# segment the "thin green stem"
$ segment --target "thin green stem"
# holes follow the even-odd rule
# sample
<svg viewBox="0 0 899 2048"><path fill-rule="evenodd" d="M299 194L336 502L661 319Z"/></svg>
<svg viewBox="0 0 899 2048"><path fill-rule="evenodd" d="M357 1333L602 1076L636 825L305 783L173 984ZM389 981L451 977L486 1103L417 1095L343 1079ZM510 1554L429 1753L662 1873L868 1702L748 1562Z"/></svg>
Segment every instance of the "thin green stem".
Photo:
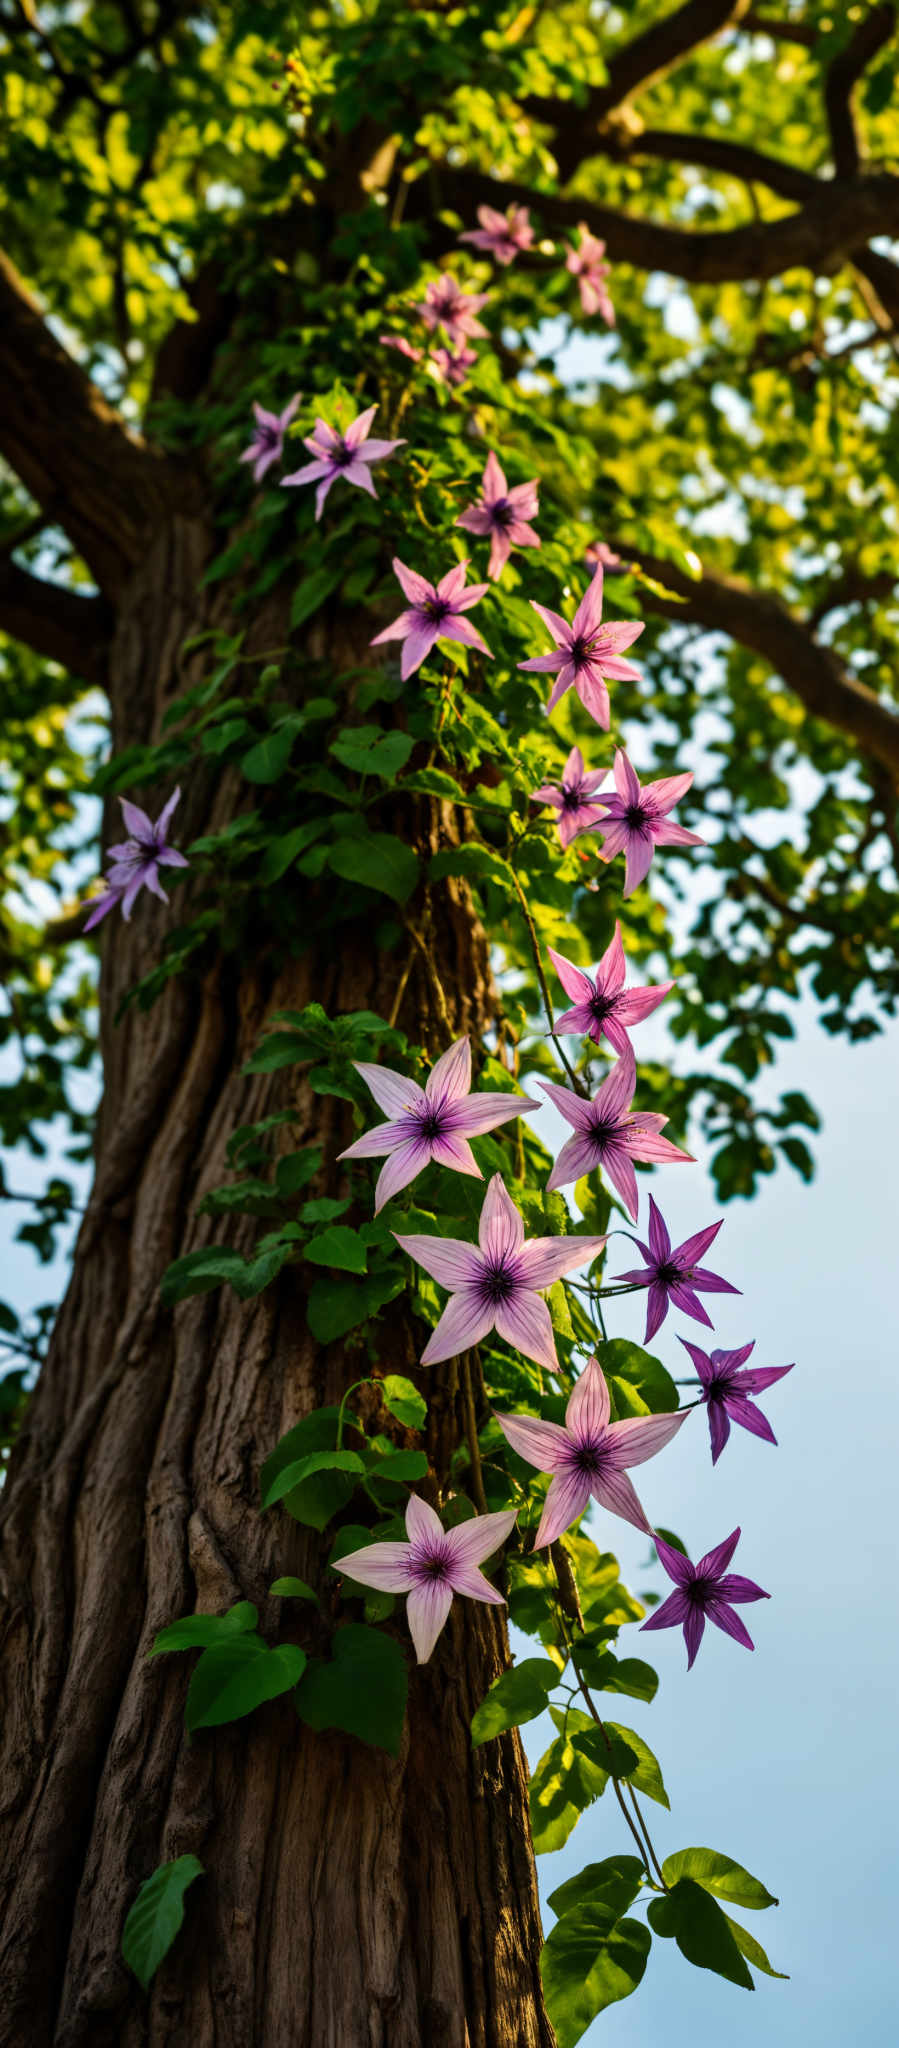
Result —
<svg viewBox="0 0 899 2048"><path fill-rule="evenodd" d="M576 1092L584 1096L587 1091L572 1067L556 1034L553 1006L543 965L538 936L530 909L515 868L510 862L510 872L523 914L542 995L550 1033L560 1060Z"/></svg>
<svg viewBox="0 0 899 2048"><path fill-rule="evenodd" d="M338 1415L336 1449L341 1450L346 1406L351 1394L362 1386L375 1383L372 1376L365 1376L350 1385L344 1394L340 1403Z"/></svg>

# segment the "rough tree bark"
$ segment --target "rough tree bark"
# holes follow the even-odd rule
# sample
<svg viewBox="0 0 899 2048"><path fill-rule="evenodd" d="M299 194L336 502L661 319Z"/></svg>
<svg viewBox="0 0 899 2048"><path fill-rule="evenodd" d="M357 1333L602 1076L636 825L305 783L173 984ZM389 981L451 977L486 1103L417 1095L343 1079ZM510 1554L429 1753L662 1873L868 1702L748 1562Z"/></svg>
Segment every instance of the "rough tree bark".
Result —
<svg viewBox="0 0 899 2048"><path fill-rule="evenodd" d="M229 1729L184 1737L185 1657L146 1662L153 1633L176 1615L249 1597L286 1638L292 1610L266 1597L271 1578L286 1570L317 1580L331 1540L258 1510L258 1465L286 1428L312 1407L338 1398L351 1373L339 1346L323 1353L306 1332L299 1272L245 1305L225 1290L164 1310L157 1287L166 1263L213 1232L195 1210L204 1191L225 1179L229 1132L285 1101L285 1076L240 1076L267 1012L318 997L331 1009L391 1009L399 970L395 956L379 958L363 925L336 949L276 968L263 952L235 968L212 964L202 984L174 981L152 1010L112 1022L120 995L154 959L165 913L148 899L131 926L104 927L101 1030L105 1072L94 1188L69 1288L3 1502L0 1868L0 2041L4 2048L163 2048L552 2048L536 1967L541 1940L522 1751L516 1734L471 1752L469 1716L508 1656L502 1611L457 1604L432 1664L412 1676L404 1746L398 1762L349 1738L310 1732L281 1701ZM210 545L201 519L168 519L121 596L109 661L116 744L152 737L179 681L179 646L223 606L198 589ZM141 1881L162 1861L189 1851L200 1855L208 1875L191 1893L188 1924L145 1997L118 1956L123 1919ZM482 1030L492 999L486 941L460 884L435 905L431 940L457 1027ZM431 1403L429 1451L439 1472L461 1432L452 1366L424 1376ZM324 1140L327 1159L346 1141L346 1106L293 1093L306 1140ZM182 841L224 822L239 793L224 780L210 797L192 785L183 804ZM436 1047L429 980L419 957L410 973L399 1019ZM408 1373L418 1355L412 1332L395 1313L383 1354L389 1367ZM254 623L250 647L281 645L285 619L271 597ZM330 627L329 655L346 664L345 627Z"/></svg>

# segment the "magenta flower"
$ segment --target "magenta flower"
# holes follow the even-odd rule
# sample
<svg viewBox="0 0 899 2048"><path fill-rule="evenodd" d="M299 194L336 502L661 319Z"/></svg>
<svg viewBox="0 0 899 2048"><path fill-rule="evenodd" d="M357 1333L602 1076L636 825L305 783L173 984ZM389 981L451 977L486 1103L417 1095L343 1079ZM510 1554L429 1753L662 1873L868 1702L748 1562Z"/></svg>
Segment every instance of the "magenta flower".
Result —
<svg viewBox="0 0 899 2048"><path fill-rule="evenodd" d="M589 802L593 793L604 781L608 773L607 769L587 773L580 749L574 746L565 765L561 787L545 784L532 793L532 800L554 806L559 813L557 821L561 845L565 850L576 836L601 820L603 815L602 800L598 803Z"/></svg>
<svg viewBox="0 0 899 2048"><path fill-rule="evenodd" d="M629 565L603 541L599 540L588 545L584 551L583 560L587 566L594 568L598 565L602 566L606 575L615 575L626 573Z"/></svg>
<svg viewBox="0 0 899 2048"><path fill-rule="evenodd" d="M534 242L534 229L529 225L529 208L511 204L504 214L486 205L477 208L477 217L481 224L480 228L461 233L457 239L492 255L497 262L504 266L512 262L518 253L529 248Z"/></svg>
<svg viewBox="0 0 899 2048"><path fill-rule="evenodd" d="M573 1182L597 1168L603 1169L635 1221L638 1213L638 1191L633 1162L668 1163L690 1163L693 1157L658 1135L669 1119L657 1113L629 1111L636 1083L636 1068L631 1048L618 1059L592 1100L578 1095L573 1089L546 1081L539 1083L574 1129L575 1135L564 1144L546 1186L549 1192Z"/></svg>
<svg viewBox="0 0 899 2048"><path fill-rule="evenodd" d="M461 386L466 380L471 369L477 360L477 352L463 345L454 350L443 347L438 347L430 352L428 359L440 380L453 387Z"/></svg>
<svg viewBox="0 0 899 2048"><path fill-rule="evenodd" d="M377 494L368 464L386 457L406 442L402 440L368 440L369 429L378 407L373 405L355 419L342 434L317 417L314 434L304 438L304 445L316 459L281 480L284 488L319 480L316 492L316 521L320 520L326 498L333 484L339 477L361 488L375 498Z"/></svg>
<svg viewBox="0 0 899 2048"><path fill-rule="evenodd" d="M780 1368L741 1370L754 1348L754 1341L732 1351L716 1350L709 1355L687 1340L680 1338L697 1370L703 1389L700 1399L707 1407L713 1465L717 1460L729 1437L731 1420L737 1423L755 1435L773 1444L778 1442L766 1417L748 1397L761 1392L794 1369L793 1364Z"/></svg>
<svg viewBox="0 0 899 2048"><path fill-rule="evenodd" d="M595 1355L580 1375L567 1404L564 1427L522 1415L495 1415L505 1437L522 1458L552 1476L535 1542L535 1550L553 1543L584 1511L591 1498L640 1529L652 1534L650 1524L627 1473L627 1468L642 1463L660 1451L678 1431L690 1410L627 1419L611 1424L608 1387Z"/></svg>
<svg viewBox="0 0 899 2048"><path fill-rule="evenodd" d="M522 1217L507 1193L501 1175L495 1174L489 1182L479 1223L479 1250L462 1240L394 1234L401 1247L442 1286L450 1290L450 1298L422 1356L421 1364L437 1363L477 1344L493 1328L511 1345L555 1373L558 1364L549 1310L539 1291L549 1287L567 1271L591 1263L603 1248L607 1238L575 1235L525 1240Z"/></svg>
<svg viewBox="0 0 899 2048"><path fill-rule="evenodd" d="M540 538L527 522L538 513L538 480L510 488L495 454L491 451L487 458L482 481L483 496L479 504L470 506L456 519L456 524L474 534L491 536L491 548L487 577L497 581L513 547L540 547Z"/></svg>
<svg viewBox="0 0 899 2048"><path fill-rule="evenodd" d="M375 1542L340 1558L334 1567L360 1583L380 1590L407 1595L407 1620L419 1664L427 1661L446 1622L454 1593L491 1604L505 1604L503 1598L477 1568L501 1546L517 1521L515 1508L473 1517L445 1531L435 1510L419 1497L411 1494L406 1509L407 1541Z"/></svg>
<svg viewBox="0 0 899 2048"><path fill-rule="evenodd" d="M396 350L405 357L414 362L421 361L423 350L413 345L404 337L400 335L385 335L379 336L379 344Z"/></svg>
<svg viewBox="0 0 899 2048"><path fill-rule="evenodd" d="M620 924L616 921L614 936L595 971L593 978L551 948L547 948L565 992L574 999L574 1006L556 1019L556 1031L584 1034L598 1043L603 1035L619 1054L632 1051L628 1030L653 1012L674 986L673 982L630 989L624 989L626 966Z"/></svg>
<svg viewBox="0 0 899 2048"><path fill-rule="evenodd" d="M107 892L87 904L91 912L83 929L85 933L97 925L114 906L120 903L124 919L129 921L134 902L141 888L145 886L165 903L169 900L158 875L161 866L188 867L187 859L167 842L168 827L180 797L180 788L176 787L154 825L143 810L131 801L120 798L124 821L129 834L127 841L109 848L106 857L109 866L106 878Z"/></svg>
<svg viewBox="0 0 899 2048"><path fill-rule="evenodd" d="M607 680L612 679L637 679L640 672L633 664L621 659L622 650L631 645L644 630L644 622L621 622L601 624L603 584L603 569L599 564L570 625L556 613L531 599L532 606L546 625L556 645L556 652L526 660L518 665L525 671L542 673L559 672L546 707L549 713L573 684L585 708L604 730L609 730L610 710Z"/></svg>
<svg viewBox="0 0 899 2048"><path fill-rule="evenodd" d="M607 862L623 851L625 855L625 899L630 896L647 874L657 847L673 845L703 845L707 843L700 836L669 820L668 813L692 785L692 773L676 775L642 786L624 751L620 749L615 754L614 773L617 794L604 798L605 810L603 819L595 829L602 839L602 858Z"/></svg>
<svg viewBox="0 0 899 2048"><path fill-rule="evenodd" d="M295 394L281 415L269 412L254 400L253 406L256 422L252 441L238 459L242 462L254 462L253 476L257 483L261 481L268 468L282 456L285 435L287 427L297 411L301 401L300 394Z"/></svg>
<svg viewBox="0 0 899 2048"><path fill-rule="evenodd" d="M593 236L584 223L579 223L580 242L577 246L568 248L566 258L566 269L577 278L582 310L589 315L599 313L611 327L615 324L615 314L606 282L610 267L602 260L605 253L605 242Z"/></svg>
<svg viewBox="0 0 899 2048"><path fill-rule="evenodd" d="M740 1294L740 1290L698 1263L723 1226L721 1221L698 1232L673 1249L668 1229L654 1200L650 1194L649 1245L635 1239L646 1262L645 1267L615 1276L616 1281L648 1287L647 1314L644 1341L648 1342L665 1320L670 1302L688 1315L711 1328L711 1320L698 1298L698 1292L725 1292Z"/></svg>
<svg viewBox="0 0 899 2048"><path fill-rule="evenodd" d="M415 308L429 330L433 331L442 326L449 341L455 346L462 346L471 337L486 337L487 331L475 317L490 297L489 293L465 293L451 274L443 273L438 280L427 283L425 290L425 302L416 303Z"/></svg>
<svg viewBox="0 0 899 2048"><path fill-rule="evenodd" d="M432 1161L473 1177L484 1178L467 1141L538 1107L533 1098L486 1091L471 1096L471 1055L468 1037L462 1037L434 1065L423 1089L417 1082L382 1066L357 1062L353 1063L389 1120L359 1138L338 1156L342 1159L390 1155L378 1178L375 1194L375 1214Z"/></svg>
<svg viewBox="0 0 899 2048"><path fill-rule="evenodd" d="M734 1605L769 1598L769 1594L752 1581L738 1575L728 1574L726 1569L735 1551L741 1532L739 1526L730 1536L703 1557L696 1565L656 1534L654 1539L659 1558L677 1590L665 1600L642 1625L642 1630L656 1630L682 1625L688 1653L688 1671L694 1663L703 1634L707 1617L734 1640L753 1650L754 1644L739 1616L734 1611Z"/></svg>
<svg viewBox="0 0 899 2048"><path fill-rule="evenodd" d="M403 681L420 666L437 640L445 639L476 648L492 659L492 653L480 635L464 616L487 592L488 584L465 587L467 559L453 567L435 586L394 557L392 567L410 606L370 641L371 646L397 639L404 641L401 663Z"/></svg>

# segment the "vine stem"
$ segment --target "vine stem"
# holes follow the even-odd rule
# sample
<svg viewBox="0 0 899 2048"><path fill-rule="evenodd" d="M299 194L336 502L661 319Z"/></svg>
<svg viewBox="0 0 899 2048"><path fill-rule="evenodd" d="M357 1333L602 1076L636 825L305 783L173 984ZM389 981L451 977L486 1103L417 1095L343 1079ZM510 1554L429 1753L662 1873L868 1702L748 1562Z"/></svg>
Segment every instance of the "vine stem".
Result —
<svg viewBox="0 0 899 2048"><path fill-rule="evenodd" d="M460 1380L466 1435L471 1467L472 1490L478 1512L484 1515L489 1511L483 1481L483 1476L477 1432L472 1369L470 1354L465 1352L461 1361Z"/></svg>
<svg viewBox="0 0 899 2048"><path fill-rule="evenodd" d="M452 1026L448 1011L444 990L436 971L431 953L424 938L408 920L404 920L408 932L414 943L422 954L435 997L441 1022L447 1032L448 1038L452 1039Z"/></svg>
<svg viewBox="0 0 899 2048"><path fill-rule="evenodd" d="M510 861L509 870L524 918L549 1026L549 1031L561 1062L576 1092L583 1096L587 1095L588 1091L573 1069L556 1034L553 1006L543 965L538 936L530 909L515 868Z"/></svg>

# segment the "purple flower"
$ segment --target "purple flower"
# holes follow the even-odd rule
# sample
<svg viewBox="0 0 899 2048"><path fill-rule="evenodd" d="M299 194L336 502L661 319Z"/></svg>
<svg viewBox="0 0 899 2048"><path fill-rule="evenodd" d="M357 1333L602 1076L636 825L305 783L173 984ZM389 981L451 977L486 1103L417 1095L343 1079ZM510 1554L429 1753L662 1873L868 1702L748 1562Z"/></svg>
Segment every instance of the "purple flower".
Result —
<svg viewBox="0 0 899 2048"><path fill-rule="evenodd" d="M561 844L564 850L577 835L600 821L603 815L602 801L595 803L588 801L593 793L605 781L608 769L587 773L580 749L574 746L565 765L561 787L545 784L531 794L534 801L553 805L558 811L558 827Z"/></svg>
<svg viewBox="0 0 899 2048"><path fill-rule="evenodd" d="M556 1030L587 1035L598 1044L603 1035L619 1054L632 1051L628 1030L654 1011L674 986L674 982L631 989L624 989L626 965L620 925L616 920L614 936L595 971L593 978L551 948L547 948L565 992L574 999L574 1006L556 1019Z"/></svg>
<svg viewBox="0 0 899 2048"><path fill-rule="evenodd" d="M625 1469L648 1460L665 1446L679 1430L689 1411L627 1418L611 1425L609 1391L595 1355L581 1374L568 1401L564 1427L522 1415L495 1415L505 1436L521 1457L552 1477L534 1547L548 1546L582 1514L591 1498L640 1529L651 1533L651 1526Z"/></svg>
<svg viewBox="0 0 899 2048"><path fill-rule="evenodd" d="M792 1364L779 1368L741 1370L754 1348L754 1341L732 1351L715 1350L709 1356L696 1345L680 1338L692 1360L704 1388L699 1400L707 1406L713 1465L717 1460L729 1437L731 1420L757 1436L775 1445L777 1440L766 1417L748 1397L763 1391L794 1368Z"/></svg>
<svg viewBox="0 0 899 2048"><path fill-rule="evenodd" d="M682 1625L688 1653L688 1671L695 1661L707 1618L735 1640L751 1650L754 1644L739 1616L733 1611L733 1605L769 1598L769 1594L752 1581L726 1571L741 1535L739 1526L730 1536L703 1557L696 1565L656 1534L654 1540L660 1561L678 1589L664 1601L642 1625L642 1630L655 1630Z"/></svg>
<svg viewBox="0 0 899 2048"><path fill-rule="evenodd" d="M256 483L260 482L270 466L281 458L286 430L301 403L300 394L295 394L281 415L269 412L254 400L253 406L256 422L253 439L238 459L243 462L254 462L253 476Z"/></svg>
<svg viewBox="0 0 899 2048"><path fill-rule="evenodd" d="M594 568L598 565L602 566L606 575L618 575L627 572L629 565L603 541L599 540L589 544L585 549L583 559L586 565Z"/></svg>
<svg viewBox="0 0 899 2048"><path fill-rule="evenodd" d="M450 1290L450 1298L423 1354L421 1364L437 1363L479 1343L491 1329L528 1357L556 1372L558 1364L549 1311L538 1290L548 1288L568 1270L591 1263L603 1248L607 1238L576 1235L525 1240L522 1219L498 1173L489 1182L479 1223L479 1250L464 1241L426 1236L396 1236L401 1247L442 1286Z"/></svg>
<svg viewBox="0 0 899 2048"><path fill-rule="evenodd" d="M546 707L549 713L573 684L585 708L604 730L609 730L610 711L607 679L638 679L640 671L631 663L621 659L622 650L631 645L645 629L642 622L601 623L603 584L603 568L599 564L570 625L556 613L531 599L532 606L546 625L556 645L556 652L524 661L518 665L525 671L542 673L559 672Z"/></svg>
<svg viewBox="0 0 899 2048"><path fill-rule="evenodd" d="M513 547L540 547L540 538L527 522L538 513L538 480L510 488L495 454L491 451L487 458L482 481L483 496L480 504L468 507L456 520L455 524L474 534L491 536L491 549L487 577L497 581Z"/></svg>
<svg viewBox="0 0 899 2048"><path fill-rule="evenodd" d="M393 453L404 440L368 440L369 429L378 407L373 405L355 419L343 433L317 417L314 434L304 438L304 445L316 459L282 479L282 487L290 487L320 479L316 493L316 521L320 520L326 497L333 483L340 478L360 487L373 497L377 495L368 465Z"/></svg>
<svg viewBox="0 0 899 2048"><path fill-rule="evenodd" d="M463 345L454 350L443 347L438 347L430 352L428 360L440 380L453 387L461 386L466 380L471 369L477 360L477 352Z"/></svg>
<svg viewBox="0 0 899 2048"><path fill-rule="evenodd" d="M394 349L413 362L421 361L423 350L413 345L404 337L400 335L385 335L379 336L379 344Z"/></svg>
<svg viewBox="0 0 899 2048"><path fill-rule="evenodd" d="M429 330L433 331L442 326L450 342L459 347L472 337L485 337L487 332L475 316L488 301L490 293L465 293L451 274L443 273L438 280L427 283L425 290L425 302L416 303L415 308Z"/></svg>
<svg viewBox="0 0 899 2048"><path fill-rule="evenodd" d="M547 1183L547 1191L553 1191L601 1167L622 1199L632 1219L637 1220L638 1194L633 1162L669 1163L690 1162L693 1157L658 1135L669 1119L661 1114L645 1112L633 1113L629 1110L636 1083L636 1067L630 1047L616 1062L592 1100L579 1096L573 1089L546 1081L539 1083L574 1129L575 1135L564 1144Z"/></svg>
<svg viewBox="0 0 899 2048"><path fill-rule="evenodd" d="M608 862L621 852L625 853L625 879L624 898L629 897L646 876L657 846L707 844L700 836L669 820L667 814L693 784L692 773L676 775L642 786L624 751L619 749L615 754L614 773L617 794L604 798L605 810L603 819L596 829L602 840L602 859Z"/></svg>
<svg viewBox="0 0 899 2048"><path fill-rule="evenodd" d="M88 932L119 902L125 919L129 921L134 901L144 885L165 903L168 899L157 872L161 866L188 867L188 862L178 850L167 844L168 827L180 797L180 788L176 787L154 825L140 807L125 798L120 799L125 825L130 837L126 841L109 848L106 857L109 866L106 877L107 891L88 905L91 913L83 929Z"/></svg>
<svg viewBox="0 0 899 2048"><path fill-rule="evenodd" d="M580 242L577 246L568 248L566 258L566 269L577 278L582 310L589 315L599 312L610 326L615 325L615 314L606 283L610 267L602 260L605 253L605 242L593 236L584 223L579 223Z"/></svg>
<svg viewBox="0 0 899 2048"><path fill-rule="evenodd" d="M457 239L471 244L489 254L501 265L509 265L520 251L528 249L534 242L534 229L529 225L529 208L511 204L503 214L487 205L477 208L477 217L481 224L480 228L461 233Z"/></svg>
<svg viewBox="0 0 899 2048"><path fill-rule="evenodd" d="M688 1315L711 1328L711 1320L698 1298L698 1292L726 1292L738 1294L740 1290L698 1263L722 1227L721 1221L698 1232L673 1249L668 1229L654 1200L650 1194L649 1245L635 1239L646 1262L645 1267L615 1276L615 1280L649 1288L644 1342L648 1342L666 1318L670 1301Z"/></svg>
<svg viewBox="0 0 899 2048"><path fill-rule="evenodd" d="M465 587L467 559L453 567L436 586L395 558L392 567L410 604L408 608L370 641L371 646L397 639L404 641L401 664L402 680L407 679L422 663L437 640L444 639L475 647L492 659L492 653L480 635L464 616L487 592L488 584Z"/></svg>
<svg viewBox="0 0 899 2048"><path fill-rule="evenodd" d="M353 1062L380 1107L391 1119L360 1137L338 1157L342 1159L390 1155L379 1176L375 1197L375 1214L432 1161L473 1177L483 1177L468 1143L469 1137L481 1135L539 1105L527 1096L485 1091L471 1096L471 1055L468 1037L458 1039L435 1064L423 1088L409 1078L378 1065Z"/></svg>
<svg viewBox="0 0 899 2048"><path fill-rule="evenodd" d="M419 1663L427 1662L447 1619L454 1593L492 1604L505 1604L503 1598L477 1568L503 1544L516 1521L517 1509L476 1516L445 1531L436 1512L418 1496L410 1495L405 1516L408 1541L375 1542L341 1558L335 1568L363 1584L380 1590L407 1594L407 1620Z"/></svg>

